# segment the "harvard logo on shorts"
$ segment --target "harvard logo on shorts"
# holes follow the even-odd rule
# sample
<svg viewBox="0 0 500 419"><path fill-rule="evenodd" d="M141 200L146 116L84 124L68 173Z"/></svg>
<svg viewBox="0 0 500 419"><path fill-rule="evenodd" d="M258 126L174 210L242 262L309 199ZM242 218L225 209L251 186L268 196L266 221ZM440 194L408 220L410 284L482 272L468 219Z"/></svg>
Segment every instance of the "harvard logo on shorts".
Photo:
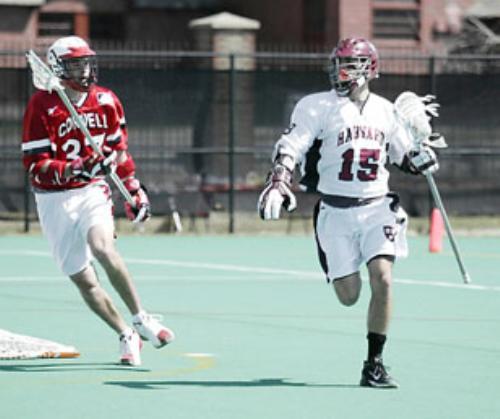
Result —
<svg viewBox="0 0 500 419"><path fill-rule="evenodd" d="M384 234L389 241L394 242L396 234L397 234L395 228L392 226L383 226Z"/></svg>

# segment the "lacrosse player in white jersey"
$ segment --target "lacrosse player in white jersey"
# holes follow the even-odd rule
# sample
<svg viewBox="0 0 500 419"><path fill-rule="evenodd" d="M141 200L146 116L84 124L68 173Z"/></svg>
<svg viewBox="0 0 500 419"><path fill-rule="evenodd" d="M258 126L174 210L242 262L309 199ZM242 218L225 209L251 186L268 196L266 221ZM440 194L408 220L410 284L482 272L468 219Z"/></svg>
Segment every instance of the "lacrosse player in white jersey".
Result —
<svg viewBox="0 0 500 419"><path fill-rule="evenodd" d="M282 205L289 212L296 208L296 199L292 190L292 177L297 164L302 168L302 183L310 189L316 190L321 196L314 213L315 234L320 263L340 302L349 307L358 301L361 288L360 266L364 263L368 269L371 294L367 317L368 356L363 365L360 385L379 388L395 388L399 385L387 372L382 359L392 309L392 267L395 259L407 256L406 228L407 215L400 205L397 195L389 191L388 184L389 173L385 166L387 161L412 174L431 173L439 169L435 153L427 146L414 151L412 133L396 120L393 103L369 91L369 82L378 77L379 61L376 48L367 39L349 38L340 41L332 52L330 76L333 90L307 95L298 102L291 116L291 124L276 143L272 159L274 164L265 187L259 198L258 207L261 218L265 220L279 219ZM311 165L308 158L314 149L319 152L313 172L309 171Z"/></svg>
<svg viewBox="0 0 500 419"><path fill-rule="evenodd" d="M125 201L125 211L130 221L143 222L150 217L150 206L146 191L135 175L135 163L128 150L128 136L122 104L112 91L96 84L97 76L96 54L83 39L75 36L59 38L48 49L47 60L51 69L60 80L75 108L85 122L90 133L102 149L103 155L96 153L74 122L69 111L56 92L38 91L30 98L24 117L22 146L24 166L30 177L37 204L38 213L42 229L49 242L54 256L62 272L74 282L88 306L120 336L120 361L123 365L141 365L141 337L159 348L174 340L173 332L144 310L130 275L123 260L114 245L113 203L105 175L114 170L132 197L135 207ZM127 324L100 283L92 262L96 258L132 315L132 328Z"/></svg>

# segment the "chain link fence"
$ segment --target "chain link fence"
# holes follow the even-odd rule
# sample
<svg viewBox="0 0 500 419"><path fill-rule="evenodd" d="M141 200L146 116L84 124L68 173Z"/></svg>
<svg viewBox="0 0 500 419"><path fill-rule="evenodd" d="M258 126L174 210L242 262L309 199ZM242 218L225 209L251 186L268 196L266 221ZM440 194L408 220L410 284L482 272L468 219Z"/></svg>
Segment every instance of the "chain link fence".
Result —
<svg viewBox="0 0 500 419"><path fill-rule="evenodd" d="M327 71L327 54L306 54L260 53L250 56L187 52L124 50L99 50L99 83L115 91L124 104L129 128L129 144L138 166L138 176L148 187L155 216L169 215L175 206L183 214L192 217L208 217L213 210L227 214L228 231L234 231L236 214L255 211L257 197L269 168L272 147L288 123L293 106L305 94L330 89ZM500 57L492 56L430 57L392 56L382 58L381 77L371 83L372 90L392 100L403 90L412 90L420 94L434 93L441 104L441 116L435 122L435 129L446 137L449 148L440 152L441 168L436 178L448 210L451 215L489 215L498 213L500 206L500 187L497 178L500 171L500 130L498 112ZM2 147L0 171L0 219L18 219L28 231L30 221L37 219L28 182L21 163L20 143L24 108L33 89L27 67L20 65L22 53L3 51L0 56L4 65L0 67L0 143ZM394 172L390 186L400 193L405 207L411 215L427 215L431 204L425 180ZM303 214L309 214L314 197L299 197ZM240 71L237 60L252 60L254 71ZM218 70L221 60L225 60L227 70ZM121 217L121 206L117 205L117 215Z"/></svg>

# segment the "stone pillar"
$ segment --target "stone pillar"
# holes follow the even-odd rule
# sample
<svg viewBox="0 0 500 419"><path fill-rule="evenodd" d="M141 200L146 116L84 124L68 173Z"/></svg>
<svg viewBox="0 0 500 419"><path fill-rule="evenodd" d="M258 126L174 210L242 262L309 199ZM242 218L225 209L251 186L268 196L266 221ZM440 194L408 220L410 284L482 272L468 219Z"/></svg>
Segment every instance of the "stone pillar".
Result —
<svg viewBox="0 0 500 419"><path fill-rule="evenodd" d="M254 79L255 59L252 55L256 49L256 32L260 27L260 22L225 12L191 21L189 26L194 32L195 50L224 54L207 60L200 60L201 68L209 68L213 70L212 82L204 94L210 100L203 100L205 109L209 111L206 117L210 119L200 126L204 126L204 130L196 129L195 146L220 148L229 146L229 127L231 112L230 105L231 83L230 60L227 54L250 54L244 57L235 57L235 77L234 92L235 96L234 107L235 134L234 143L235 147L253 147ZM218 154L206 156L195 163L202 172L207 182L218 183L228 183L228 160L227 155ZM237 183L245 183L246 178L252 170L252 157L237 155L235 159L235 175ZM200 124L200 117L196 123Z"/></svg>

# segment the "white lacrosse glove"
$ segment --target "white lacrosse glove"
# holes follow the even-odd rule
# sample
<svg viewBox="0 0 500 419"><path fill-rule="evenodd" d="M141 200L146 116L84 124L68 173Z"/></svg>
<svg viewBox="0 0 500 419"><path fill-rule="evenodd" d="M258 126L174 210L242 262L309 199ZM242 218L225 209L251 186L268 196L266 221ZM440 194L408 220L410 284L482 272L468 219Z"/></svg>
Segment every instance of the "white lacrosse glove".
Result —
<svg viewBox="0 0 500 419"><path fill-rule="evenodd" d="M427 146L422 146L420 149L411 151L409 154L410 163L417 172L425 175L435 173L439 168L439 163L436 154L433 149Z"/></svg>
<svg viewBox="0 0 500 419"><path fill-rule="evenodd" d="M265 188L260 195L258 201L258 211L260 216L263 220L278 219L280 218L280 212L282 205L289 212L295 210L296 206L296 198L291 189L292 177L292 172L286 167L280 164L276 164L268 176Z"/></svg>

